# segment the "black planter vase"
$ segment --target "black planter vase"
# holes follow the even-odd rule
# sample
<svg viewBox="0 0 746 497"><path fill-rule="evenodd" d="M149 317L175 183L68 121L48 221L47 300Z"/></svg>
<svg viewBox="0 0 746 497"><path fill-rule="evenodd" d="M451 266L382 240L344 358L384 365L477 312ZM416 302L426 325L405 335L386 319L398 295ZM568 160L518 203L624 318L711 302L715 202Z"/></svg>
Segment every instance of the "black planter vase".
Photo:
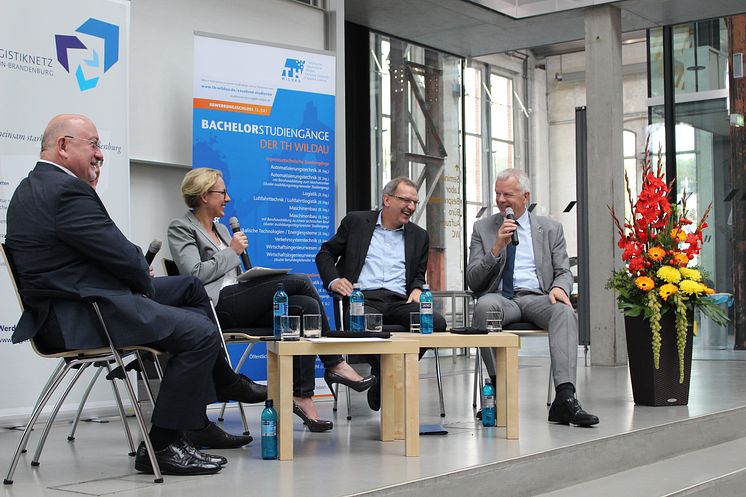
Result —
<svg viewBox="0 0 746 497"><path fill-rule="evenodd" d="M688 326L684 365L684 382L679 384L679 362L676 341L675 318L673 312L668 312L661 318L661 338L660 367L656 370L653 363L652 336L648 320L638 317L625 317L625 326L630 374L635 404L651 406L686 405L688 401L691 372L693 334L692 330L693 316L689 312L687 316Z"/></svg>

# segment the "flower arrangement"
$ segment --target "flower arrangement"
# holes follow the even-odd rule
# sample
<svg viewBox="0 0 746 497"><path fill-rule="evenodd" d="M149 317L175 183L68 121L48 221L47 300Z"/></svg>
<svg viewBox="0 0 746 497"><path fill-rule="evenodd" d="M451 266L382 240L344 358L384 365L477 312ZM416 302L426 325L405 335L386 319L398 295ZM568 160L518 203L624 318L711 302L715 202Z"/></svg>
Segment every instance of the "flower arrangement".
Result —
<svg viewBox="0 0 746 497"><path fill-rule="evenodd" d="M607 288L617 290L618 306L626 316L642 316L649 321L652 337L654 367L659 368L661 340L661 316L669 312L674 312L679 363L679 384L684 382L684 353L686 344L688 323L687 312L697 308L719 325L727 324L728 318L707 296L715 291L702 282L706 274L691 261L701 252L702 232L708 226L706 221L711 209L711 203L697 223L690 219L686 204L691 195L684 191L677 203L671 203L668 196L672 187L665 182L660 152L656 167L652 166L647 146L642 166L642 187L637 199L633 200L627 175L625 179L628 200L631 210L631 218L621 223L613 207L609 207L619 235L618 246L623 249L622 258L626 267L613 273L607 284Z"/></svg>

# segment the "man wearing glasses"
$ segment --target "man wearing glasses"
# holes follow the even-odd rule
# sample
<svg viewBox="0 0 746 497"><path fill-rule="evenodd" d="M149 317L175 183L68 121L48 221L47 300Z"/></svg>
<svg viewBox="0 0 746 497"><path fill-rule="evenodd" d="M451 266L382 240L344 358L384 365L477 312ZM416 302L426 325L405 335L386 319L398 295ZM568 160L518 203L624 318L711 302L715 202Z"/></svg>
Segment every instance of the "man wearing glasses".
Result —
<svg viewBox="0 0 746 497"><path fill-rule="evenodd" d="M336 234L322 245L316 257L316 263L325 288L347 298L352 292L354 282L360 283L365 299L365 313L382 313L384 323L409 327L409 312L419 312L419 299L422 287L425 283L429 246L429 239L426 231L415 224L409 222L419 203L416 185L406 177L398 177L390 181L383 189L383 208L379 211L362 211L350 212L342 221ZM368 391L368 401L373 411L380 408L380 386L375 386ZM446 327L445 319L439 313L434 313L434 331L444 331ZM372 374L379 375L377 355L366 358L371 362Z"/></svg>
<svg viewBox="0 0 746 497"><path fill-rule="evenodd" d="M8 207L6 244L14 259L22 287L60 290L88 298L96 298L115 344L120 347L147 344L171 353L153 413L150 435L163 474L192 475L217 473L228 460L200 452L182 437L186 430L190 435L216 431L205 415L205 404L220 398L257 402L220 354L220 338L210 317L209 302L201 282L193 277L151 279L143 252L128 240L115 225L92 186L104 157L99 146L97 129L91 120L82 115L59 115L51 120L43 134L40 158L35 167L16 189ZM87 305L58 299L30 302L11 337L14 343L33 338L36 344L51 350L104 347L100 326ZM218 430L212 441L242 446L252 441L250 436L235 437ZM148 473L154 472L142 443L135 459L135 469Z"/></svg>

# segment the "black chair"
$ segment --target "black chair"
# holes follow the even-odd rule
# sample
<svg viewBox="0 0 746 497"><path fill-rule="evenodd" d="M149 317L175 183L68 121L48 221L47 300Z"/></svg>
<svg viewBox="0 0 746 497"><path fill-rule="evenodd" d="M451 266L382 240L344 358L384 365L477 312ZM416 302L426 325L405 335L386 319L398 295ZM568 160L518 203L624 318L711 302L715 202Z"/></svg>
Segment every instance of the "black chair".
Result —
<svg viewBox="0 0 746 497"><path fill-rule="evenodd" d="M12 255L6 245L2 244L2 254L11 277L17 297L22 308L26 310L26 299L36 299L69 300L89 305L101 327L102 337L108 346L99 348L56 351L45 350L32 338L31 344L35 352L42 357L48 358L61 359L60 363L52 374L44 387L25 427L9 467L4 483L8 485L13 483L13 476L21 455L25 450L32 430L45 406L70 371L75 370L75 373L62 392L42 433L31 466L38 466L42 449L58 411L72 388L85 370L93 364L103 365L111 372L110 364L116 364L123 372L128 369L123 359L130 358L140 361L139 352L144 351L158 355L160 351L144 346L123 347L119 348L114 345L96 299L84 299L77 295L56 290L42 289L25 289L21 287L13 261ZM144 418L140 409L135 391L128 377L125 373L123 378L153 469L155 483L162 483L163 479L148 433ZM123 408L119 405L120 415L123 415ZM132 448L131 438L128 434Z"/></svg>

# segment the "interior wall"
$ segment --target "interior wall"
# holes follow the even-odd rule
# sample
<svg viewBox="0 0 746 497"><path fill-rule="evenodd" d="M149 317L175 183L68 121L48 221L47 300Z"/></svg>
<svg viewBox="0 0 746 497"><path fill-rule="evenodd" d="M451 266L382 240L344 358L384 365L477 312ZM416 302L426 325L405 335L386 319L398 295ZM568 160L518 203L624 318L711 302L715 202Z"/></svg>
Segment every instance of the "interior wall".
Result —
<svg viewBox="0 0 746 497"><path fill-rule="evenodd" d="M197 0L131 0L130 84L131 230L131 240L145 249L153 238L163 239L164 246L153 266L157 274L163 274L160 259L163 255L170 256L165 237L168 220L184 214L185 208L179 193L181 179L191 165L192 150L193 36L196 31L284 45L321 50L325 48L325 13L319 9L288 0L212 0L208 2Z"/></svg>
<svg viewBox="0 0 746 497"><path fill-rule="evenodd" d="M576 208L564 213L569 203L577 200L576 190L575 157L575 107L586 106L585 52L548 57L545 62L546 94L548 125L548 167L545 172L548 183L548 202L541 203L541 207L548 207L548 212L538 212L548 215L561 222L564 228L569 256L577 256ZM647 121L647 75L645 71L647 56L645 42L622 46L623 76L624 127L637 133L636 147L638 157L644 151Z"/></svg>

